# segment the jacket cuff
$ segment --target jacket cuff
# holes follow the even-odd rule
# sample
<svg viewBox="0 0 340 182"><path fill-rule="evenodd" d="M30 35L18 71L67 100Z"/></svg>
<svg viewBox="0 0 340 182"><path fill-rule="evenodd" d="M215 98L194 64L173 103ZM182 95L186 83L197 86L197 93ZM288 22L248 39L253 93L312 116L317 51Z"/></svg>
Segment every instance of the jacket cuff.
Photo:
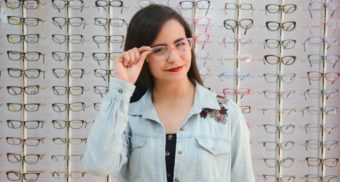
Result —
<svg viewBox="0 0 340 182"><path fill-rule="evenodd" d="M118 93L128 97L131 97L135 89L135 85L132 84L123 80L116 78L112 78L111 81L110 85L110 89L109 89L111 93Z"/></svg>

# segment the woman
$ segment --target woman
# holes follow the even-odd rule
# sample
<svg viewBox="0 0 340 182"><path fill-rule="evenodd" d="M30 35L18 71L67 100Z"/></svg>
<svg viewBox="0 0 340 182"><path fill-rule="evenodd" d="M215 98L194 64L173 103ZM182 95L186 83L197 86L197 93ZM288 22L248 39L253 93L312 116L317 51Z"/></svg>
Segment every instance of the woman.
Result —
<svg viewBox="0 0 340 182"><path fill-rule="evenodd" d="M184 19L176 12L169 7L158 5L151 5L142 9L134 15L129 25L126 38L125 52L118 56L115 63L115 77L112 81L108 95L102 102L101 110L88 136L87 147L83 160L86 169L96 175L120 174L118 181L141 182L195 182L199 181L208 182L249 182L254 181L251 160L248 129L239 108L234 102L219 98L203 86L198 72L192 47L193 40L191 31ZM146 93L136 102L129 103L134 92L136 96L141 93L140 85L147 89Z"/></svg>

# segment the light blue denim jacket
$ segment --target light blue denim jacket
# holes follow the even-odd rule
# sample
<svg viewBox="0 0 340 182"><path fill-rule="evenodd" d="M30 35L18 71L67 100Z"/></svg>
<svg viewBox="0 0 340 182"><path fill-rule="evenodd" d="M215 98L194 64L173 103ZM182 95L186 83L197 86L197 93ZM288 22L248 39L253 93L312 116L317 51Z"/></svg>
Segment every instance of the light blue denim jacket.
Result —
<svg viewBox="0 0 340 182"><path fill-rule="evenodd" d="M114 79L110 86L110 90L106 98L102 101L101 110L88 136L86 152L84 153L83 162L86 170L96 175L105 175L116 173L119 178L118 182L166 182L165 146L166 138L166 133L153 105L150 90L137 102L129 104L130 98L135 88L132 84L120 80ZM240 109L233 101L229 100L223 105L228 111L224 121L219 121L211 115L215 114L208 112L208 116L202 118L202 109L212 111L221 109L216 95L201 85L196 84L194 103L191 111L181 128L177 133L177 138L174 177L174 182L255 182L252 168L249 131Z"/></svg>

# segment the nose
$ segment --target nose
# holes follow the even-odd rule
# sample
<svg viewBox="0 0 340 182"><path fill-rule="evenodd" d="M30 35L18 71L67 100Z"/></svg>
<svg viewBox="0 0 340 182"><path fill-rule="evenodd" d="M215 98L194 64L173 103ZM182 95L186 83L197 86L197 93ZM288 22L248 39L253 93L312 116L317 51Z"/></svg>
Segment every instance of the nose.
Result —
<svg viewBox="0 0 340 182"><path fill-rule="evenodd" d="M173 47L168 50L167 62L174 62L178 60L179 59L180 59L179 53L177 52L176 47ZM174 48L174 52L173 50Z"/></svg>

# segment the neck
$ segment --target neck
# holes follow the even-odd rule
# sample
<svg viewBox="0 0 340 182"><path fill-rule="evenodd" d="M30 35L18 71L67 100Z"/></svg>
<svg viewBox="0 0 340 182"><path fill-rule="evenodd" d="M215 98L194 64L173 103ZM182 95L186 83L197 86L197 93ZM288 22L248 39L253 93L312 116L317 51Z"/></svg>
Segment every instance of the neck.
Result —
<svg viewBox="0 0 340 182"><path fill-rule="evenodd" d="M195 86L193 84L189 79L185 79L185 80L178 82L168 83L170 82L157 82L156 80L153 90L152 94L152 98L153 102L160 102L167 101L171 102L180 101L186 98L193 98L195 90Z"/></svg>

